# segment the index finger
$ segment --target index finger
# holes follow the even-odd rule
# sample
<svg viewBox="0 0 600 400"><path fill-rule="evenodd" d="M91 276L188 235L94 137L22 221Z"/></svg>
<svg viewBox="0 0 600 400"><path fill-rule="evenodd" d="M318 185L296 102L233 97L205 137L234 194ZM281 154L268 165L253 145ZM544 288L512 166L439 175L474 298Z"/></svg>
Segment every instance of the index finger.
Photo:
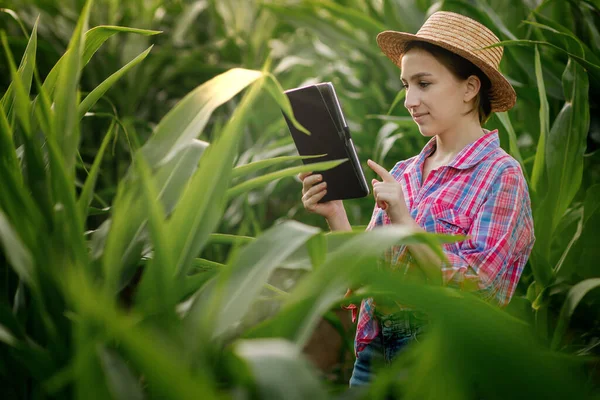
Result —
<svg viewBox="0 0 600 400"><path fill-rule="evenodd" d="M381 177L384 182L395 181L395 179L386 169L375 162L369 159L367 163L370 168Z"/></svg>

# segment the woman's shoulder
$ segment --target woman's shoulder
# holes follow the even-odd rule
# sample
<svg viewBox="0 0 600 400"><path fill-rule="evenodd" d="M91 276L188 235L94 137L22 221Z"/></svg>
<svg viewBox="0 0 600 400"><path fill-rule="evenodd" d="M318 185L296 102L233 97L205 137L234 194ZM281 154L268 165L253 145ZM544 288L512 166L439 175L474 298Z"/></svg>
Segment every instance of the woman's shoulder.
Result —
<svg viewBox="0 0 600 400"><path fill-rule="evenodd" d="M495 149L480 163L479 168L491 171L494 175L498 176L514 174L518 176L519 178L524 179L522 168L518 161L502 148L499 147Z"/></svg>

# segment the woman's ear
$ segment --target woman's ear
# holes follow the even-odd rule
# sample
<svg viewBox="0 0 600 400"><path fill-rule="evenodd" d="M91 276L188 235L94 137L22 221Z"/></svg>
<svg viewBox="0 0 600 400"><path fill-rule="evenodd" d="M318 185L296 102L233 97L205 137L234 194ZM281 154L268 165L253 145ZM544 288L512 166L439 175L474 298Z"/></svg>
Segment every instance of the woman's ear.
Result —
<svg viewBox="0 0 600 400"><path fill-rule="evenodd" d="M479 92L481 88L481 81L476 75L472 75L467 78L466 83L466 88L464 96L464 101L467 103L474 99Z"/></svg>

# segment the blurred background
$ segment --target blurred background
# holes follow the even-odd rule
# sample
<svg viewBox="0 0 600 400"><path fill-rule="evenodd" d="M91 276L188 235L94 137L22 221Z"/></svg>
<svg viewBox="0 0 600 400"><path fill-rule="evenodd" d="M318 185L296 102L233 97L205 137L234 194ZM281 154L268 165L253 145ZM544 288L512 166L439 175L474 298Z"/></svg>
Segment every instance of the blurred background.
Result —
<svg viewBox="0 0 600 400"><path fill-rule="evenodd" d="M527 266L508 312L541 329L540 337L549 343L571 289L579 283L600 277L599 214L600 152L600 110L600 5L598 0L334 0L261 1L247 0L156 1L150 0L95 0L90 14L88 26L113 25L160 31L158 35L117 34L109 38L81 72L80 89L82 97L152 44L148 57L117 82L91 110L95 117L83 118L75 184L80 191L110 125L115 124L114 136L101 162L90 214L86 221L87 231L97 230L109 217L119 184L128 171L134 152L146 142L163 117L189 92L218 75L236 67L258 70L266 68L276 77L284 90L318 82L332 82L337 92L368 181L375 176L365 163L369 157L387 168L418 153L426 142L404 107L400 72L380 51L374 39L379 32L390 29L415 33L429 15L438 10L456 11L484 23L506 44L501 69L517 91L518 102L512 111L493 116L484 127L500 131L501 145L521 162L533 193L534 209L550 194L534 189L553 187L551 180L578 182L565 206L552 209L559 214L549 237L539 234L536 252ZM7 34L7 43L16 60L21 60L38 17L36 65L42 82L66 50L85 2L81 0L2 0L0 26ZM281 221L293 219L328 231L324 220L303 210L300 184L295 178L287 176L230 200L215 232L256 238ZM243 129L235 162L236 166L276 157L297 154L278 103L264 90L253 104ZM320 321L304 351L326 380L342 384L347 382L354 357L352 352L353 328L346 312L334 308ZM589 357L586 376L597 385L600 380L600 294L592 280L571 311L567 340L561 347L566 353ZM216 109L203 130L201 140L211 143L217 139L241 101L240 94ZM371 197L344 202L351 224L359 229L368 223L374 205ZM307 271L290 265L277 269L269 279L269 284L288 292ZM216 240L203 248L200 258L226 264L234 245ZM245 328L272 316L279 308L279 301L266 299L245 317ZM5 93L11 82L9 67L4 58L0 64L0 93ZM583 89L569 80L568 63L578 64L577 77L586 77ZM541 285L537 271L546 267L554 278ZM576 101L572 119L564 121L563 107ZM544 207L536 212L536 231L543 229ZM127 302L130 295L126 286L120 295ZM573 126L572 120L587 121L583 126ZM276 165L265 170L270 173L280 168Z"/></svg>

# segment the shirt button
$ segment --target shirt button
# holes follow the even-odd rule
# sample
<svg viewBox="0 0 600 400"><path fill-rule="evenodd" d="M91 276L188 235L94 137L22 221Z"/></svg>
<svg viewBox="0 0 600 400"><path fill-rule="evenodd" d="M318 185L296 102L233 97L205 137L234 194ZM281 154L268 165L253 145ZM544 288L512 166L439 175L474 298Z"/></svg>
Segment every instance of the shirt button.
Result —
<svg viewBox="0 0 600 400"><path fill-rule="evenodd" d="M392 321L391 320L387 320L384 322L384 326L386 327L390 327L392 325Z"/></svg>

